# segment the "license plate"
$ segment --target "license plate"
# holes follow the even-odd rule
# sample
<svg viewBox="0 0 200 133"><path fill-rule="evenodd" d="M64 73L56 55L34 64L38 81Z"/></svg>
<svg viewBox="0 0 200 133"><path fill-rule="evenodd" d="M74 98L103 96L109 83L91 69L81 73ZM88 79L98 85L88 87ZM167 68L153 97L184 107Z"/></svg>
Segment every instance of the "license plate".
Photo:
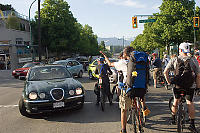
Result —
<svg viewBox="0 0 200 133"><path fill-rule="evenodd" d="M20 75L20 73L16 73L16 75Z"/></svg>
<svg viewBox="0 0 200 133"><path fill-rule="evenodd" d="M55 102L57 103L53 103L53 108L57 108L64 107L64 102Z"/></svg>

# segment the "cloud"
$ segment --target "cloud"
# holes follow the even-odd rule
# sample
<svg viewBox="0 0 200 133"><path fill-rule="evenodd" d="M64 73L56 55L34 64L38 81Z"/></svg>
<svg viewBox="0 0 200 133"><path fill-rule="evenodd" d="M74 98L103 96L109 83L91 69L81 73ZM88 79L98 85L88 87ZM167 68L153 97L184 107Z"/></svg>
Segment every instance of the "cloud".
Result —
<svg viewBox="0 0 200 133"><path fill-rule="evenodd" d="M146 6L145 5L140 3L136 1L130 0L104 0L104 3L108 4L112 4L116 5L125 6L139 8L146 8Z"/></svg>

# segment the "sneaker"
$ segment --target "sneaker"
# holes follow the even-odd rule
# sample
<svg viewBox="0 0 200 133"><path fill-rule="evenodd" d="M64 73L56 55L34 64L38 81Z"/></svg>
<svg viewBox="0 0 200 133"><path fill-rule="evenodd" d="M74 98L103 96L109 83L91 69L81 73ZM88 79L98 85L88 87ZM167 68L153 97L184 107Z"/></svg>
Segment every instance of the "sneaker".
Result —
<svg viewBox="0 0 200 133"><path fill-rule="evenodd" d="M195 127L196 126L191 125L187 128L192 132L195 133L199 133Z"/></svg>
<svg viewBox="0 0 200 133"><path fill-rule="evenodd" d="M148 116L149 115L151 111L147 108L145 108L147 109L143 111L143 115L146 116Z"/></svg>
<svg viewBox="0 0 200 133"><path fill-rule="evenodd" d="M126 132L121 130L120 133L128 133Z"/></svg>

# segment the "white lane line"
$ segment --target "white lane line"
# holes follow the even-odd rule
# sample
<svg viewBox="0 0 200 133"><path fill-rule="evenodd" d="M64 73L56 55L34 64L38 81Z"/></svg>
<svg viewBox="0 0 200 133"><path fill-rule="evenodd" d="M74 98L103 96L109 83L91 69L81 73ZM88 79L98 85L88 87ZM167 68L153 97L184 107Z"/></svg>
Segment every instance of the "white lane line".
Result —
<svg viewBox="0 0 200 133"><path fill-rule="evenodd" d="M168 101L148 101L145 103L150 104L168 104ZM0 105L0 108L7 108L14 107L18 107L18 105ZM87 104L92 104L95 102L91 102L88 101L83 103ZM200 104L200 100L199 102L193 102L196 104ZM113 102L114 104L118 104L120 102ZM105 102L108 103L110 102Z"/></svg>
<svg viewBox="0 0 200 133"><path fill-rule="evenodd" d="M5 108L14 107L18 107L18 105L0 105L0 108Z"/></svg>

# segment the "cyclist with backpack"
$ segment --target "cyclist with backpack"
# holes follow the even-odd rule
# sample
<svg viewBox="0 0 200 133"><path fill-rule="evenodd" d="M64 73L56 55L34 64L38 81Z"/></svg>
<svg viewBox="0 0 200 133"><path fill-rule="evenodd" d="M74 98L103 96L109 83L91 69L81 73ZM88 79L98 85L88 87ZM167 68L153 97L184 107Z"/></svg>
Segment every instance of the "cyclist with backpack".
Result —
<svg viewBox="0 0 200 133"><path fill-rule="evenodd" d="M152 64L153 70L153 74L154 84L154 88L158 88L157 83L157 74L160 70L162 73L162 62L160 58L158 57L156 53L154 53L152 54L153 58Z"/></svg>
<svg viewBox="0 0 200 133"><path fill-rule="evenodd" d="M172 108L172 113L171 124L176 124L176 118L175 116L177 111L177 107L181 96L180 91L181 89L185 90L186 96L186 102L188 106L189 115L190 119L190 127L189 125L188 129L195 133L197 132L194 121L195 117L195 109L193 101L193 99L195 88L194 82L196 81L196 89L200 88L200 73L199 66L197 60L192 57L189 57L188 54L190 51L189 43L184 43L181 43L179 47L179 56L171 59L165 69L164 72L165 77L168 84L175 84L175 87L173 88L174 102ZM169 76L168 72L169 74L170 69L173 69L174 71L174 78L170 80Z"/></svg>
<svg viewBox="0 0 200 133"><path fill-rule="evenodd" d="M99 83L99 82L95 84L95 89L94 91L97 96L96 105L99 105L100 99L100 91L99 84L102 84L103 91L102 93L106 95L108 98L108 100L111 106L112 102L112 95L110 91L110 84L108 74L112 74L112 71L111 71L109 66L108 65L104 63L105 59L101 57L101 58L98 59L98 63L97 70L99 74L99 77L97 77L102 79L102 83Z"/></svg>
<svg viewBox="0 0 200 133"><path fill-rule="evenodd" d="M136 84L132 83L133 78L132 77L132 73L135 69L137 71L136 67L138 66L133 62L135 62L133 53L134 49L132 47L128 46L124 48L123 53L123 59L117 62L111 63L107 57L101 52L104 56L106 61L108 62L109 66L113 66L114 67L118 70L123 72L123 75L124 79L122 84L124 84L126 81L128 87L126 87L125 94L123 93L121 93L119 103L119 105L121 109L121 123L122 131L121 129L120 133L126 133L127 115L127 111L131 106L132 102L130 96L137 96L142 98L140 99L144 99L141 101L143 108L143 113L144 113L146 117L150 112L146 106L145 105L144 96L146 93L146 81L147 83L146 74L147 66L149 66L149 62L146 62L144 66L145 66L143 70L143 68L141 68L143 73L141 78L139 70L137 76L138 74L137 82L142 83L139 81L143 81L142 84L142 88L141 88L137 86L133 86ZM147 54L143 52L146 56L145 60L147 61L148 59L148 58ZM136 91L131 91L133 90L131 89L136 87L138 87L139 88L134 90ZM119 87L120 89L120 84L122 83L119 83ZM120 91L123 92L123 90Z"/></svg>

